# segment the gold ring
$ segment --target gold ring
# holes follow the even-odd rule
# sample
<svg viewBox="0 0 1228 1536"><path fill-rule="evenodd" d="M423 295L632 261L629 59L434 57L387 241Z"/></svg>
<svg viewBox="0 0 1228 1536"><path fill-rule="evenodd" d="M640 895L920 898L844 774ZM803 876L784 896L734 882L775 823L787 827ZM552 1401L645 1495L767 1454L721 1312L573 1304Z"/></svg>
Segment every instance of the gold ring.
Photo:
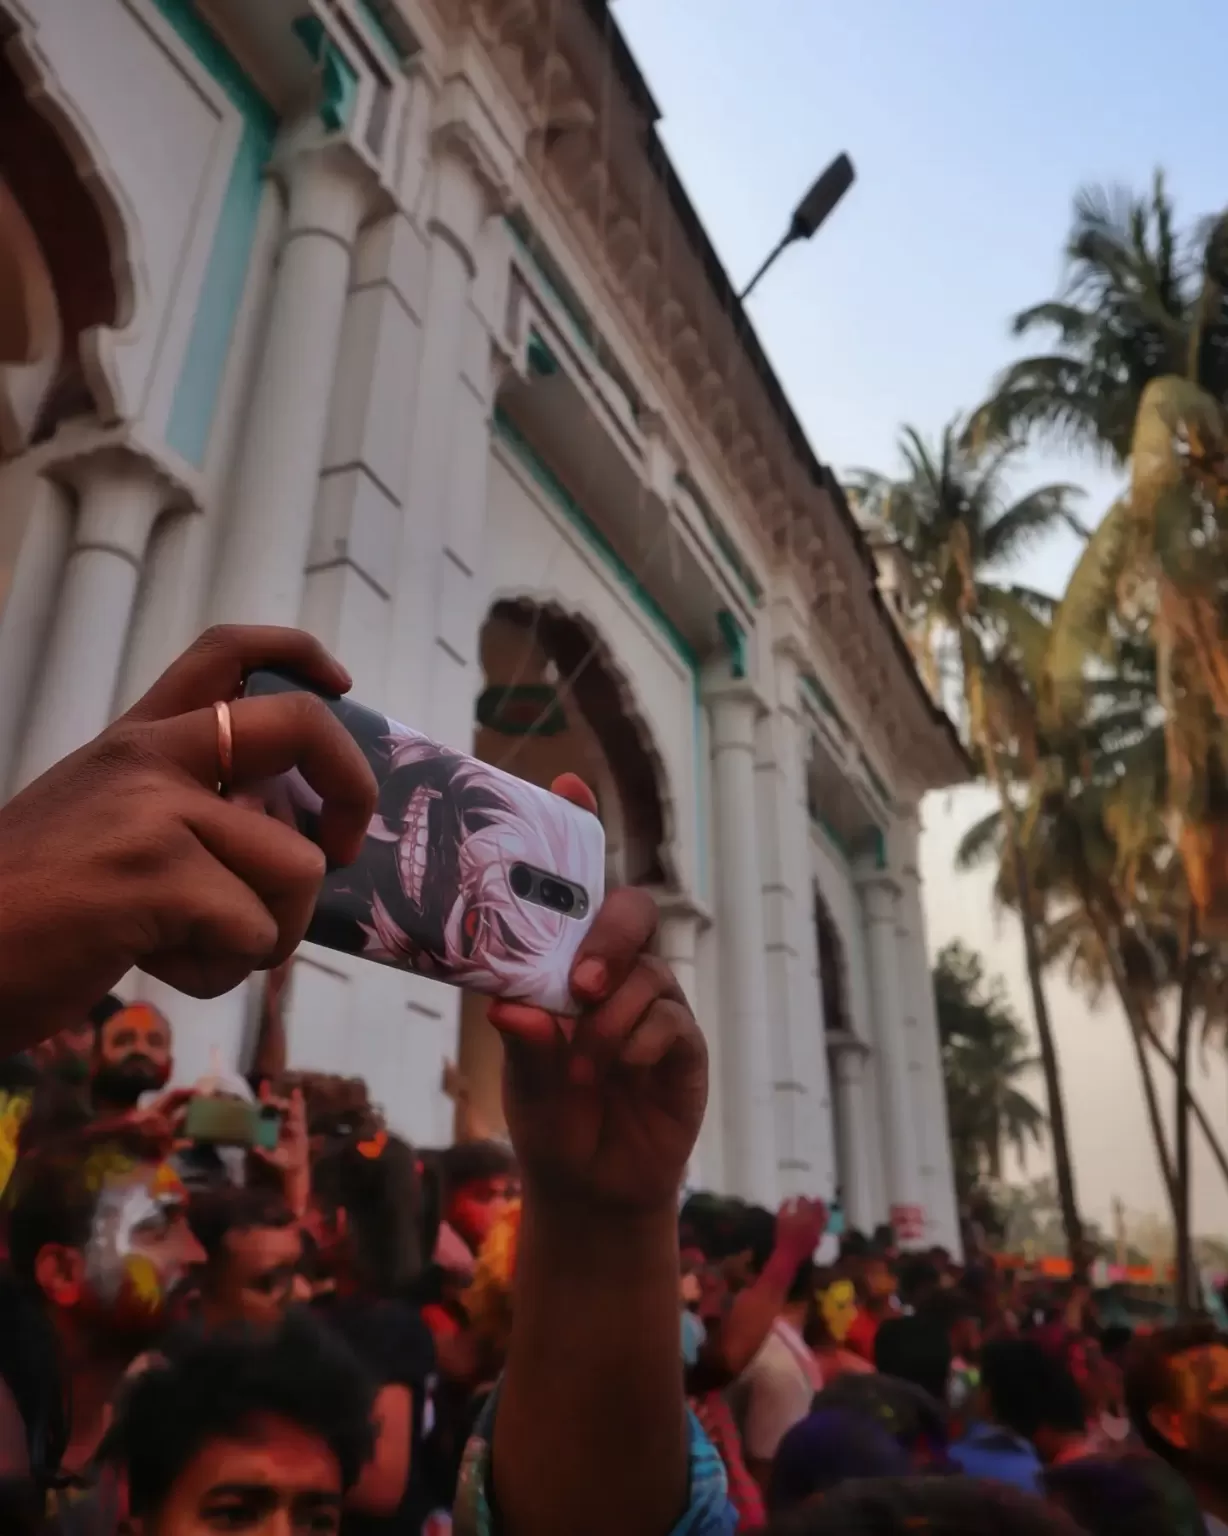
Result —
<svg viewBox="0 0 1228 1536"><path fill-rule="evenodd" d="M217 701L214 705L217 723L219 771L218 776L218 794L227 795L232 783L233 771L233 735L230 705L224 701Z"/></svg>

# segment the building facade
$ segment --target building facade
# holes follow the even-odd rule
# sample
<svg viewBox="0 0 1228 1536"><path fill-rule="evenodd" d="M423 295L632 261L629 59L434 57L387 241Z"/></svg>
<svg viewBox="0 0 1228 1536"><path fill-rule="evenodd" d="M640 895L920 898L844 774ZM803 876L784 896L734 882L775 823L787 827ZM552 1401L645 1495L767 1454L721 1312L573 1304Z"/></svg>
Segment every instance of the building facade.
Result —
<svg viewBox="0 0 1228 1536"><path fill-rule="evenodd" d="M694 1005L711 1049L712 1092L691 1182L770 1202L794 1192L840 1193L849 1222L867 1228L894 1213L911 1241L958 1242L917 856L921 797L967 774L955 735L918 680L870 551L834 479L811 452L654 131L657 109L601 0L0 0L0 789L11 794L126 708L202 627L220 621L303 624L346 661L359 700L541 784L571 768L595 786L608 836L610 878L652 888L661 908L660 946ZM500 1047L477 998L309 946L294 963L288 1030L294 1064L366 1076L395 1128L428 1145L453 1134L445 1065L457 1062L473 1112L498 1132ZM253 989L199 1004L134 975L124 985L161 1003L174 1020L180 1078L251 1049Z"/></svg>

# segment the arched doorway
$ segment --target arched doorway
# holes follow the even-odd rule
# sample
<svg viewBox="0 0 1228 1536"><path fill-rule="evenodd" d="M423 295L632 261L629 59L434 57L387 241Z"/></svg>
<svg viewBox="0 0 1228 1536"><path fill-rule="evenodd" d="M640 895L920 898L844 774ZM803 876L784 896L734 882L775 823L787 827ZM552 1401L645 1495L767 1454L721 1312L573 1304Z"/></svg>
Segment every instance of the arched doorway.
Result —
<svg viewBox="0 0 1228 1536"><path fill-rule="evenodd" d="M521 599L496 602L483 625L479 646L484 679L476 710L474 755L543 788L564 772L575 772L594 789L607 839L606 884L669 885L672 876L671 835L662 764L643 720L635 713L630 692L603 641L586 622L555 607ZM458 1051L458 1082L466 1103L457 1105L457 1137L503 1133L501 1089L502 1045L486 1018L486 999L466 993L462 1001Z"/></svg>

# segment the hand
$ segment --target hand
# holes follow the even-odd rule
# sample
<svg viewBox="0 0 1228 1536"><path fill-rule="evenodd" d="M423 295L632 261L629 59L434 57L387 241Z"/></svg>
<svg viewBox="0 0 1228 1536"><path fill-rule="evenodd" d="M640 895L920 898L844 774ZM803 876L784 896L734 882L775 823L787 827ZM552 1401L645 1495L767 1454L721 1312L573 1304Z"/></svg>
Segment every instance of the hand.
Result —
<svg viewBox="0 0 1228 1536"><path fill-rule="evenodd" d="M255 969L278 965L292 953L306 929L327 862L350 863L357 854L375 804L375 782L361 751L320 700L305 692L235 700L245 672L260 665L287 668L331 693L348 689L349 677L312 637L291 629L235 627L209 630L173 664L134 707L94 740L49 770L0 811L0 1053L7 1054L76 1021L133 966L199 998L229 991ZM233 786L239 793L296 766L322 797L320 847L260 811L216 794L220 758L214 702L232 700Z"/></svg>
<svg viewBox="0 0 1228 1536"><path fill-rule="evenodd" d="M795 1269L812 1257L827 1227L828 1214L824 1202L799 1197L785 1201L780 1207L776 1218L775 1239L776 1251L789 1259Z"/></svg>
<svg viewBox="0 0 1228 1536"><path fill-rule="evenodd" d="M98 1132L107 1125L113 1125L118 1130L129 1133L135 1132L160 1147L165 1155L188 1148L193 1144L181 1134L188 1105L197 1092L193 1087L168 1090L146 1105L95 1123L93 1129Z"/></svg>
<svg viewBox="0 0 1228 1536"><path fill-rule="evenodd" d="M580 949L571 972L571 989L582 1010L576 1019L563 1019L524 1004L499 1000L489 1012L505 1043L504 1110L528 1191L573 1203L582 1211L659 1212L673 1205L703 1117L707 1093L707 1058L703 1038L671 970L648 950L657 926L657 905L644 890L625 889L609 893ZM564 775L552 789L588 811L597 809L590 791L573 775Z"/></svg>

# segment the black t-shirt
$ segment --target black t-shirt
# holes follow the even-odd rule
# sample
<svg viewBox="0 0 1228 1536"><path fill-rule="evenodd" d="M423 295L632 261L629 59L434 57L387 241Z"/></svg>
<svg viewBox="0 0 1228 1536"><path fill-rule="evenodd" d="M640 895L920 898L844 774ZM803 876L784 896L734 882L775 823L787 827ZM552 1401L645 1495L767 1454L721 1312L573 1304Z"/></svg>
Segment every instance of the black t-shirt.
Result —
<svg viewBox="0 0 1228 1536"><path fill-rule="evenodd" d="M422 1442L425 1409L436 1363L432 1336L415 1308L398 1301L370 1301L357 1298L330 1299L317 1305L317 1314L335 1328L373 1378L377 1388L393 1385L406 1386L412 1393L410 1476L400 1506L391 1515L379 1516L347 1511L343 1520L343 1536L418 1536L430 1508L426 1483Z"/></svg>

